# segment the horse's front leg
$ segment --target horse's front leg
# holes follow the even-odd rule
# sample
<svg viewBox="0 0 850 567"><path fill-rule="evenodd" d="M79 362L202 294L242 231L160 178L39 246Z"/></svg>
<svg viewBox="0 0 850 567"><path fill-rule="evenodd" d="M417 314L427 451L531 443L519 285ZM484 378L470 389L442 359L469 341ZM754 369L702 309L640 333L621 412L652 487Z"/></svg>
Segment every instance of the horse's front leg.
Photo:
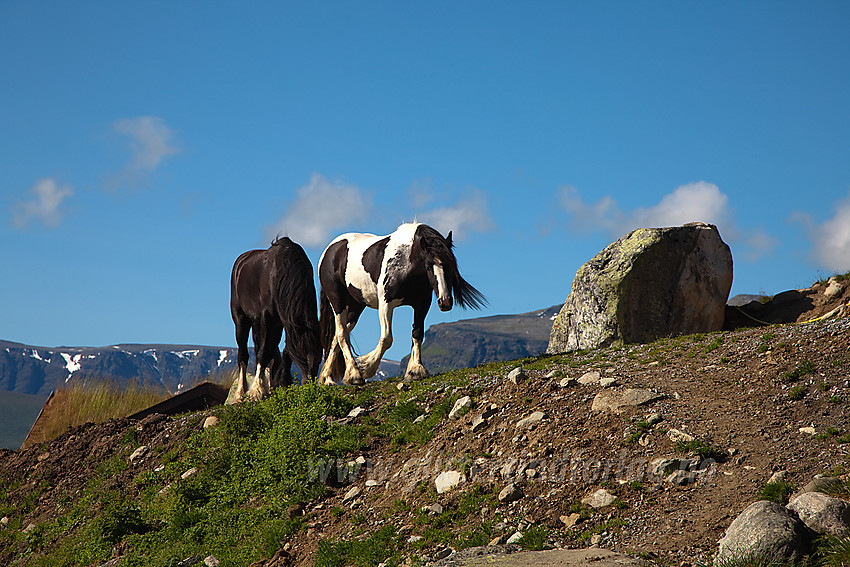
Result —
<svg viewBox="0 0 850 567"><path fill-rule="evenodd" d="M412 344L411 353L407 368L403 380L408 381L426 378L430 375L427 370L421 363L421 347L424 336L424 322L430 303L423 307L414 307L414 317L412 335Z"/></svg>
<svg viewBox="0 0 850 567"><path fill-rule="evenodd" d="M357 359L357 363L365 379L374 376L377 372L384 354L391 346L393 341L391 325L392 325L392 315L394 307L390 304L380 300L378 308L379 318L381 330L381 335L377 346L369 353Z"/></svg>

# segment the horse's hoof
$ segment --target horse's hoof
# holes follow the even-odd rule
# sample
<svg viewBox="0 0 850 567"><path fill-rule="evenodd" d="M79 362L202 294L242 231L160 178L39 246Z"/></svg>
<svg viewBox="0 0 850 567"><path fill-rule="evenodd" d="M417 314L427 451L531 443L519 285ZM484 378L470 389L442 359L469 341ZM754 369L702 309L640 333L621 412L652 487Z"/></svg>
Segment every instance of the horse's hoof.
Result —
<svg viewBox="0 0 850 567"><path fill-rule="evenodd" d="M347 385L354 386L361 386L365 384L365 381L362 376L356 376L352 377L348 377L343 379L343 383Z"/></svg>
<svg viewBox="0 0 850 567"><path fill-rule="evenodd" d="M419 380L427 378L430 376L429 372L423 367L413 370L408 369L405 374L403 380L407 382Z"/></svg>

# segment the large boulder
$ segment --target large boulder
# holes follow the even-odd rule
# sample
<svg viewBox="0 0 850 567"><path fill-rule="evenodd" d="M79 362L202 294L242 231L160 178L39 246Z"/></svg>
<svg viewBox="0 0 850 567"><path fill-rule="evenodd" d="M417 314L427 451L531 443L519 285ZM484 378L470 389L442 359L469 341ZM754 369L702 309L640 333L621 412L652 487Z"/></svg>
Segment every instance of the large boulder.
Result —
<svg viewBox="0 0 850 567"><path fill-rule="evenodd" d="M680 227L639 229L631 232L607 247L579 269L574 279L571 291L552 328L547 352L551 354L623 343L645 343L661 337L722 330L725 308L732 282L732 254L713 224L691 223Z"/></svg>
<svg viewBox="0 0 850 567"><path fill-rule="evenodd" d="M768 501L758 501L746 508L732 523L719 543L719 550L714 560L715 565L737 559L764 554L773 558L791 561L798 559L807 551L808 541L805 525L784 507L776 503Z"/></svg>
<svg viewBox="0 0 850 567"><path fill-rule="evenodd" d="M795 513L809 529L820 534L828 534L838 537L845 537L850 535L850 502L840 499L834 498L819 492L806 492L793 500L788 504L787 508Z"/></svg>

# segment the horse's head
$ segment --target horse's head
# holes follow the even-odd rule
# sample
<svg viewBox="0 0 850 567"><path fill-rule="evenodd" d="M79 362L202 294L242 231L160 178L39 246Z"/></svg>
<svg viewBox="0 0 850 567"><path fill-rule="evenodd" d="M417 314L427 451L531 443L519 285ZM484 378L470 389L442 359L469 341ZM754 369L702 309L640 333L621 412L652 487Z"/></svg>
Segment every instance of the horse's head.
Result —
<svg viewBox="0 0 850 567"><path fill-rule="evenodd" d="M421 225L417 231L420 246L423 252L425 268L429 282L436 295L439 308L443 311L451 310L455 301L462 308L470 307L477 309L486 304L486 300L481 293L466 281L460 274L453 250L452 234L450 230L447 237L443 238L436 230L426 225Z"/></svg>

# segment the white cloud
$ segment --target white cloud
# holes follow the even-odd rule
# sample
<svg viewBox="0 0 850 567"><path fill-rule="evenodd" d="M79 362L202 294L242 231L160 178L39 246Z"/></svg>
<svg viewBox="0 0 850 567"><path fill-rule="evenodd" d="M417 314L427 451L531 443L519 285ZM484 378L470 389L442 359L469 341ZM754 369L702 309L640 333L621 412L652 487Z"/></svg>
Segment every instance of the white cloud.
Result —
<svg viewBox="0 0 850 567"><path fill-rule="evenodd" d="M332 182L319 173L314 173L307 184L297 189L296 199L287 209L284 215L272 226L266 229L267 236L271 239L278 235L286 235L303 246L312 247L325 245L344 228L366 221L372 209L371 199L357 186L340 182Z"/></svg>
<svg viewBox="0 0 850 567"><path fill-rule="evenodd" d="M494 224L489 214L487 200L484 192L471 187L458 202L451 206L441 207L419 213L416 217L418 221L428 224L446 236L450 230L453 234L453 240L463 240L469 232L485 232L494 228Z"/></svg>
<svg viewBox="0 0 850 567"><path fill-rule="evenodd" d="M60 206L65 199L73 195L73 191L70 185L59 186L54 179L46 178L37 181L29 191L34 196L31 200L18 202L15 206L12 221L13 225L18 228L25 228L33 218L39 220L46 226L57 226L61 220Z"/></svg>
<svg viewBox="0 0 850 567"><path fill-rule="evenodd" d="M113 130L127 139L132 153L131 159L118 174L113 175L107 182L107 188L115 189L128 182L137 181L140 176L153 172L167 156L177 154L180 150L173 145L174 132L165 124L163 118L152 116L142 116L118 120L112 124Z"/></svg>
<svg viewBox="0 0 850 567"><path fill-rule="evenodd" d="M791 217L806 225L813 245L813 254L818 264L827 269L837 273L843 273L850 269L850 193L846 198L838 203L833 217L821 224L815 224L808 215L797 213Z"/></svg>
<svg viewBox="0 0 850 567"><path fill-rule="evenodd" d="M679 186L654 205L624 211L613 197L605 196L595 203L585 203L578 190L571 186L562 187L559 191L560 204L570 217L568 229L577 232L590 232L603 231L613 238L617 238L637 228L677 226L692 222L703 222L716 225L725 240L741 242L744 255L750 261L773 251L777 243L776 238L760 229L744 230L738 227L727 196L715 184L701 181Z"/></svg>

